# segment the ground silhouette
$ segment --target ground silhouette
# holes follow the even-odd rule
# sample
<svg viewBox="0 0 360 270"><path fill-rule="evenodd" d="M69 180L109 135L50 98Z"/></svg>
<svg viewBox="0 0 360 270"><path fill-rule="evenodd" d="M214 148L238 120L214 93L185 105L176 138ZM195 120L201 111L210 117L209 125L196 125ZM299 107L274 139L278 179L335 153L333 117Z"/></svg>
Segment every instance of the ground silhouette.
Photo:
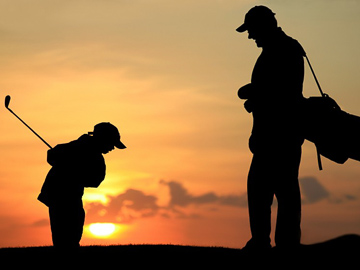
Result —
<svg viewBox="0 0 360 270"><path fill-rule="evenodd" d="M16 269L22 269L19 267L60 266L64 265L73 266L78 265L92 269L99 265L108 267L119 268L129 267L138 269L140 267L155 267L159 269L178 267L185 267L189 269L235 269L247 269L248 265L265 265L270 269L285 266L290 262L294 265L308 269L322 268L327 267L334 270L336 266L343 268L348 265L355 269L359 266L360 242L360 235L351 234L342 236L320 243L308 245L302 245L296 252L289 250L281 250L273 247L267 254L251 255L240 249L236 249L217 247L205 247L170 245L130 245L108 246L85 246L73 251L58 252L54 247L8 248L0 248L0 259L3 265L9 263Z"/></svg>

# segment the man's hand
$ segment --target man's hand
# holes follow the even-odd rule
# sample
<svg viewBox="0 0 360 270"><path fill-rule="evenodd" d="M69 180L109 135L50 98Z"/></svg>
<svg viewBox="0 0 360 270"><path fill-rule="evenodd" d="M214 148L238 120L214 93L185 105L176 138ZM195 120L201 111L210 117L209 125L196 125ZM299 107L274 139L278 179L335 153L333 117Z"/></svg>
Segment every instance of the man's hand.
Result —
<svg viewBox="0 0 360 270"><path fill-rule="evenodd" d="M241 99L249 99L252 95L254 90L252 89L254 88L252 84L250 83L242 87L238 90L238 97Z"/></svg>
<svg viewBox="0 0 360 270"><path fill-rule="evenodd" d="M238 97L241 99L247 99L244 104L244 106L247 112L251 113L253 110L253 103L251 98L254 94L254 88L252 84L250 83L242 87L238 90Z"/></svg>
<svg viewBox="0 0 360 270"><path fill-rule="evenodd" d="M249 113L252 113L253 109L253 101L252 103L251 99L247 100L246 100L244 104L244 106L245 110Z"/></svg>

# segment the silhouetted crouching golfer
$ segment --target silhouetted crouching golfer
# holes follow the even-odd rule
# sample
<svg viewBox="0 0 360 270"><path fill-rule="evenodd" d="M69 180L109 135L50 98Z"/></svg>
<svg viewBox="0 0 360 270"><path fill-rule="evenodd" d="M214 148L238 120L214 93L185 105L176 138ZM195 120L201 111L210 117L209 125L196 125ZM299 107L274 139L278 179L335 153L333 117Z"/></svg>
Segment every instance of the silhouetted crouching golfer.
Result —
<svg viewBox="0 0 360 270"><path fill-rule="evenodd" d="M76 140L65 144L60 144L52 149L48 150L47 161L52 166L45 180L38 199L40 201L49 207L49 213L53 244L55 247L66 248L74 248L78 247L82 236L85 217L85 213L83 208L82 199L85 187L98 187L105 177L106 171L106 166L102 154L106 154L115 148L123 149L127 147L120 140L120 135L117 128L109 123L100 123L94 126L94 131L83 135Z"/></svg>
<svg viewBox="0 0 360 270"><path fill-rule="evenodd" d="M248 176L248 202L251 232L252 237L245 247L248 250L265 250L270 248L271 210L274 194L278 201L278 210L275 234L275 244L280 247L298 246L300 242L301 199L298 178L298 174L301 156L301 146L304 140L300 128L300 104L303 98L302 91L304 72L304 50L298 42L285 34L278 26L274 14L269 8L262 6L255 6L246 14L244 24L237 28L238 32L248 31L248 39L254 39L258 47L262 47L262 52L256 63L252 74L251 83L240 88L238 94L241 99L246 99L245 109L253 114L253 130L248 144L253 154L253 158Z"/></svg>

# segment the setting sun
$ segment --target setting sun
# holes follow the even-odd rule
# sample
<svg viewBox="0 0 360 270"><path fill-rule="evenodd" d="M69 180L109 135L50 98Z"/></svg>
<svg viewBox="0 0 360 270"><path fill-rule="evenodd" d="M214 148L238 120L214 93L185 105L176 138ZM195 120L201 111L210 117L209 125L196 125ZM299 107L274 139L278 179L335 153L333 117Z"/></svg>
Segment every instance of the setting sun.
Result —
<svg viewBox="0 0 360 270"><path fill-rule="evenodd" d="M94 223L89 225L89 230L91 233L92 234L97 237L108 237L114 233L116 229L116 225L112 223Z"/></svg>

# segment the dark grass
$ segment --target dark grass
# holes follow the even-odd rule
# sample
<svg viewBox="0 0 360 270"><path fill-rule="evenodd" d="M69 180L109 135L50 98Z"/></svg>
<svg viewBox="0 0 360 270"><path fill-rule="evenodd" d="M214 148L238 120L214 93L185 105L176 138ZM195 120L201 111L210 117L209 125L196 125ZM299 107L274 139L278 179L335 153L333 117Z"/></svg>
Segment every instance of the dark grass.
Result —
<svg viewBox="0 0 360 270"><path fill-rule="evenodd" d="M10 269L23 269L20 267L32 267L50 269L81 267L81 269L96 269L102 266L113 269L142 269L151 267L155 269L171 269L175 268L198 269L248 269L252 266L268 266L271 270L280 267L287 269L299 269L298 267L305 269L360 269L360 235L345 235L325 242L309 245L302 245L298 250L273 248L270 252L262 253L249 253L239 249L235 249L219 247L206 247L171 245L130 245L108 246L85 246L75 250L57 250L52 247L0 248L0 260L3 265L8 264Z"/></svg>

